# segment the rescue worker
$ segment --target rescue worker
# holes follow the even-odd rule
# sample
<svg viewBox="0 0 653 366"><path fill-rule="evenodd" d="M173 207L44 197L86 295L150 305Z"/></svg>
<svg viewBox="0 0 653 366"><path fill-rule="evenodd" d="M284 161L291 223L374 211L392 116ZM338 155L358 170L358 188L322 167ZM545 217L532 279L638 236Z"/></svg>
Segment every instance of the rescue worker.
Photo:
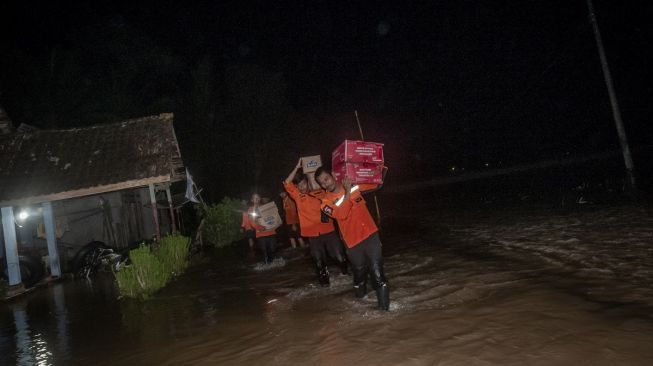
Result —
<svg viewBox="0 0 653 366"><path fill-rule="evenodd" d="M253 204L246 207L242 214L241 229L245 236L248 240L249 247L252 248L254 247L254 241L256 237L256 232L255 228L251 226L249 218L249 213L253 206Z"/></svg>
<svg viewBox="0 0 653 366"><path fill-rule="evenodd" d="M260 215L258 208L262 202L259 194L254 193L251 198L252 205L248 210L248 218L250 226L256 230L256 242L261 252L263 261L265 264L269 264L273 263L276 246L276 233L275 229L269 230L258 222Z"/></svg>
<svg viewBox="0 0 653 366"><path fill-rule="evenodd" d="M284 212L286 228L286 232L290 242L291 246L293 249L297 247L297 243L298 241L301 248L306 247L303 239L299 233L299 222L297 208L294 200L284 191L279 194L282 199L282 203Z"/></svg>
<svg viewBox="0 0 653 366"><path fill-rule="evenodd" d="M337 221L341 236L347 248L347 255L353 271L353 277L354 293L357 298L363 298L367 292L367 279L369 270L376 291L378 306L381 310L389 311L389 288L384 274L382 252L382 244L380 240L377 227L368 209L361 192L379 189L380 185L362 184L353 186L349 177L345 177L341 182L337 182L329 170L321 166L315 173L316 182L326 191L321 200L321 211Z"/></svg>
<svg viewBox="0 0 653 366"><path fill-rule="evenodd" d="M308 240L310 251L315 263L319 284L324 287L330 286L329 272L327 267L326 258L327 253L338 262L342 274L348 274L348 267L343 245L336 232L333 221L327 216L322 213L320 207L321 203L320 198L325 192L321 189L310 193L308 177L303 173L299 179L296 186L293 182L301 165L301 157L297 165L283 183L285 189L296 204L299 218L300 234Z"/></svg>

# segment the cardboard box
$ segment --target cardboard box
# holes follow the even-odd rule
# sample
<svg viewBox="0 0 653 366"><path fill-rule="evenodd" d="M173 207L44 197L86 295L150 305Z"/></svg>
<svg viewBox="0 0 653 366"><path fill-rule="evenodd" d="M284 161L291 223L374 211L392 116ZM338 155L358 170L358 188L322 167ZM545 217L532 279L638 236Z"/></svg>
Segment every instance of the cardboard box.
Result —
<svg viewBox="0 0 653 366"><path fill-rule="evenodd" d="M318 168L322 166L321 157L320 155L314 155L316 156L312 156L302 157L302 169L305 174L308 173L315 172Z"/></svg>
<svg viewBox="0 0 653 366"><path fill-rule="evenodd" d="M335 164L332 170L334 178L340 183L344 177L347 176L356 184L383 184L383 164L361 163L356 163L349 162L345 163Z"/></svg>
<svg viewBox="0 0 653 366"><path fill-rule="evenodd" d="M275 202L269 202L258 207L258 214L260 215L256 220L258 224L264 226L268 230L272 230L277 228L282 225L282 221L277 207Z"/></svg>
<svg viewBox="0 0 653 366"><path fill-rule="evenodd" d="M366 163L383 164L384 160L383 149L383 144L381 143L363 141L349 140L345 140L342 144L335 149L332 154L332 165L334 166L341 163Z"/></svg>

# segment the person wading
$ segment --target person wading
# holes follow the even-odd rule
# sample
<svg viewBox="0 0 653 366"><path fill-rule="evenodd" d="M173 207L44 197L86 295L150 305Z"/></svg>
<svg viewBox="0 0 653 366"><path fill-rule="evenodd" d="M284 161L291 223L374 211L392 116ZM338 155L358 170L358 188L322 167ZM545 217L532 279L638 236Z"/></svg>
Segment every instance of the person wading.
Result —
<svg viewBox="0 0 653 366"><path fill-rule="evenodd" d="M303 239L299 233L299 221L297 209L296 204L292 198L285 191L280 193L281 198L284 212L286 228L286 233L292 248L295 249L297 246L297 242L299 242L299 246L303 248L305 245Z"/></svg>
<svg viewBox="0 0 653 366"><path fill-rule="evenodd" d="M315 263L319 282L321 286L329 286L329 274L326 262L326 253L338 262L342 274L348 274L348 269L343 245L337 234L332 220L326 215L321 212L321 203L320 198L326 193L322 190L313 191L309 193L309 186L308 177L302 174L298 181L297 185L292 183L301 167L301 157L298 164L290 173L283 183L284 187L288 194L296 203L299 219L299 223L301 235L308 240L310 251Z"/></svg>
<svg viewBox="0 0 653 366"><path fill-rule="evenodd" d="M360 192L376 190L381 186L368 184L352 185L351 180L346 176L341 183L336 181L330 171L321 166L315 173L316 182L326 191L321 200L321 211L337 221L340 232L347 249L347 255L353 271L354 293L357 298L363 298L367 292L366 284L369 271L373 281L373 286L376 292L379 309L389 311L389 288L384 274L382 252L382 244L380 240L377 227Z"/></svg>
<svg viewBox="0 0 653 366"><path fill-rule="evenodd" d="M256 237L256 231L254 227L250 224L249 215L254 212L252 206L253 208L253 203L245 209L242 214L241 229L248 241L249 247L252 248L254 247L254 241Z"/></svg>
<svg viewBox="0 0 653 366"><path fill-rule="evenodd" d="M258 222L258 218L260 218L260 213L258 209L261 203L261 196L255 193L251 197L252 206L248 210L248 217L250 226L256 230L256 242L262 255L263 263L269 264L273 263L276 246L276 233L275 229L269 230Z"/></svg>

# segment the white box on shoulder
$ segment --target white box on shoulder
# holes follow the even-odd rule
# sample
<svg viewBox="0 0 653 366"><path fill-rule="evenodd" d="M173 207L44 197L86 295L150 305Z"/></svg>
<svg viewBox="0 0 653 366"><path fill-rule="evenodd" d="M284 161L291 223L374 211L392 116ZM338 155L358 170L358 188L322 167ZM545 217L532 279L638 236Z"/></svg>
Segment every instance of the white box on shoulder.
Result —
<svg viewBox="0 0 653 366"><path fill-rule="evenodd" d="M266 204L260 205L258 209L260 215L257 219L257 224L264 226L268 230L272 230L277 228L282 225L282 221L278 211L278 209L274 201L273 201Z"/></svg>
<svg viewBox="0 0 653 366"><path fill-rule="evenodd" d="M321 157L320 155L314 155L316 156L312 156L302 157L302 169L304 173L308 173L315 172L318 168L322 166Z"/></svg>

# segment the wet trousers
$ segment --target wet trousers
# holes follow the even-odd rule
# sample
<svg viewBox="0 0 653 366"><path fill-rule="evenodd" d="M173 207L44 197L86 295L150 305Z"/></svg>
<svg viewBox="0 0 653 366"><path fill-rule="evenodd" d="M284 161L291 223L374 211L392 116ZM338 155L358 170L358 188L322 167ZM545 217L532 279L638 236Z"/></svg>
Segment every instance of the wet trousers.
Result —
<svg viewBox="0 0 653 366"><path fill-rule="evenodd" d="M276 248L276 242L277 240L275 235L265 236L256 238L256 241L262 256L264 263L269 264L273 262Z"/></svg>
<svg viewBox="0 0 653 366"><path fill-rule="evenodd" d="M369 272L372 281L372 287L376 290L379 307L384 310L388 310L389 306L389 291L383 268L382 245L378 233L375 233L352 248L347 249L347 255L352 266L354 287L354 293L356 297L362 297L366 295L367 291L366 286Z"/></svg>
<svg viewBox="0 0 653 366"><path fill-rule="evenodd" d="M318 277L320 284L324 286L329 285L329 273L328 273L326 260L327 254L336 261L337 261L342 273L348 274L346 257L343 244L335 231L330 233L308 238L310 251L315 263Z"/></svg>

